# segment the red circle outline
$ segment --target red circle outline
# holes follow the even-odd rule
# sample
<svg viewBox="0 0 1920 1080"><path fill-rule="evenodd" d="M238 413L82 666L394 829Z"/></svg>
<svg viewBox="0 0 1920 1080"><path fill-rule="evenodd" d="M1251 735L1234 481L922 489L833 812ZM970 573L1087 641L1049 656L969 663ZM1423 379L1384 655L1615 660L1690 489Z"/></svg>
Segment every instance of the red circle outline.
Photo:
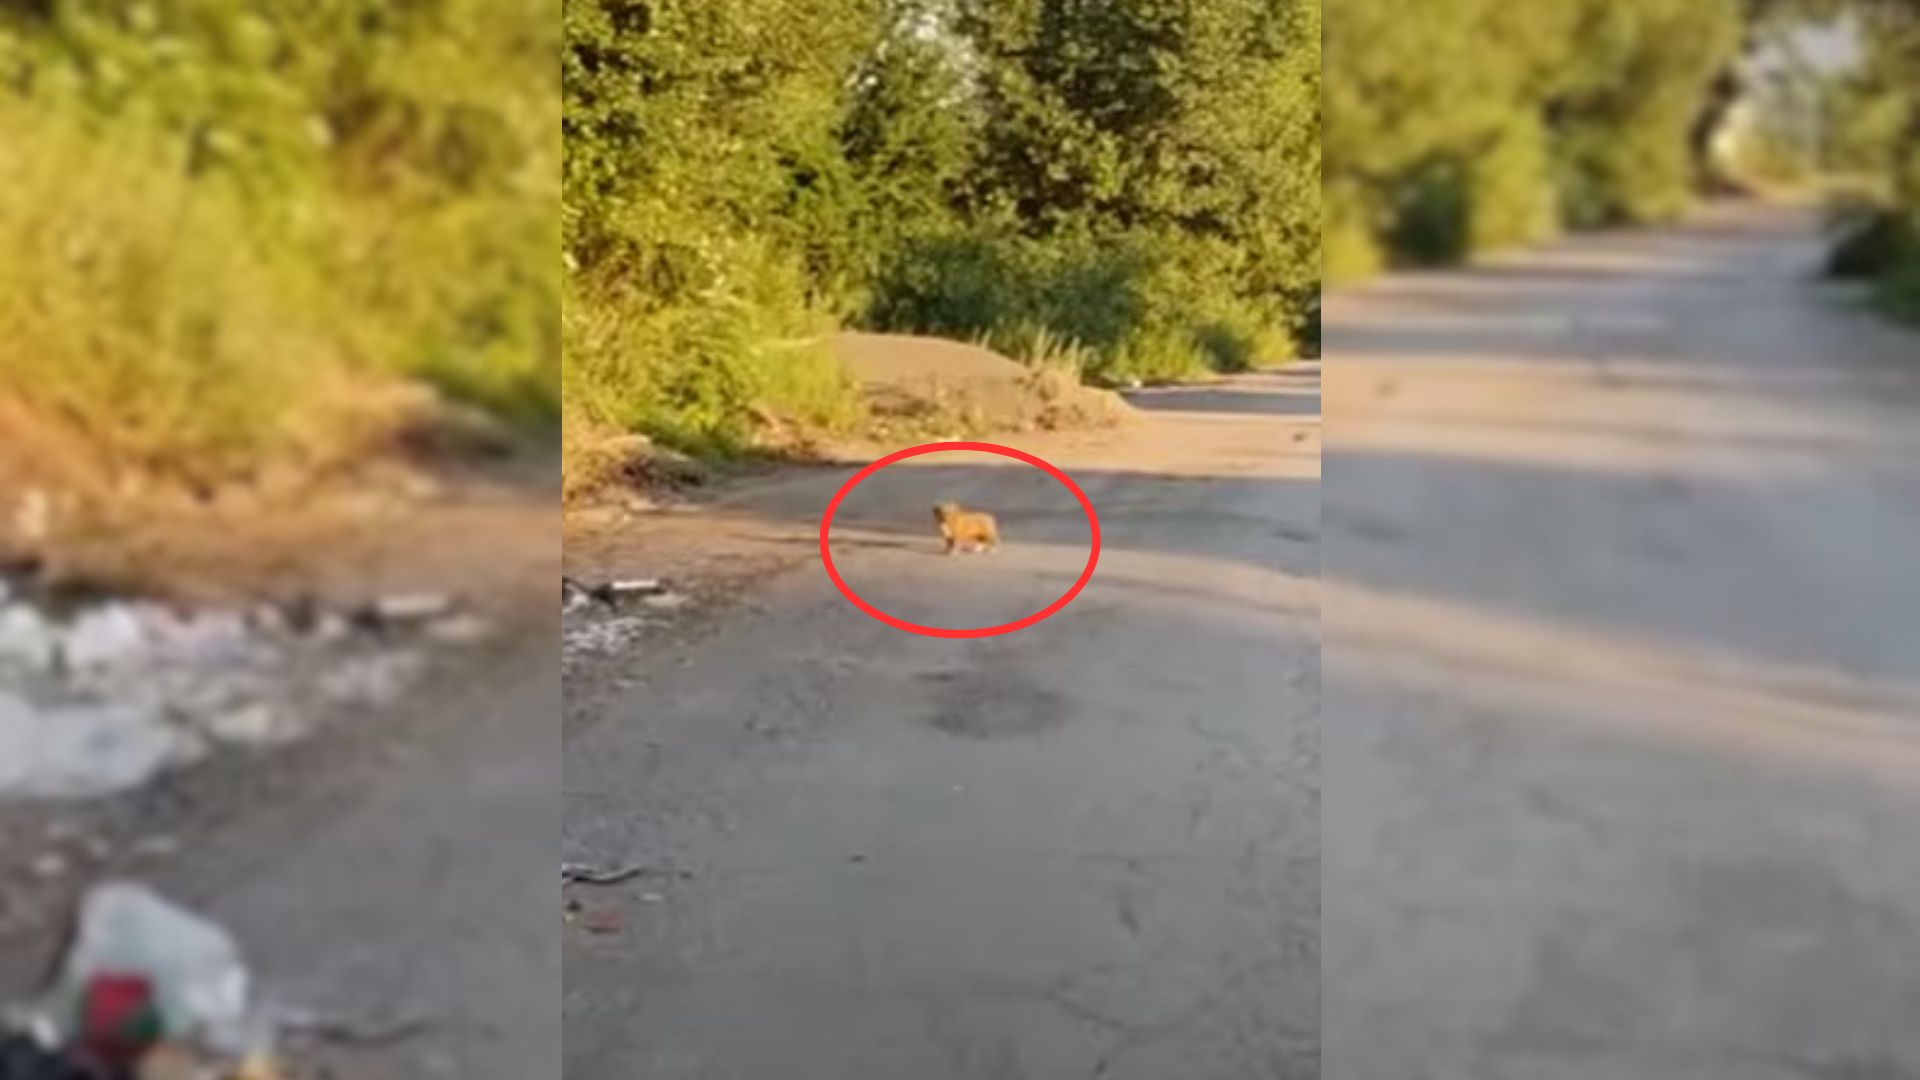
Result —
<svg viewBox="0 0 1920 1080"><path fill-rule="evenodd" d="M1033 454L1004 445L973 441L950 441L916 445L886 455L859 470L831 498L821 519L819 534L821 558L831 581L856 608L886 625L915 634L950 639L981 638L1013 632L1035 624L1059 612L1083 590L1095 572L1101 549L1100 522L1090 499L1070 477L1050 463ZM1079 578L1063 595L1047 607L1024 618L996 626L956 629L925 626L894 617L864 601L842 580L830 553L831 523L842 501L858 484L880 469L905 459L941 451L976 451L1013 458L1040 469L1062 484L1077 499L1088 517L1091 541L1089 558Z"/></svg>

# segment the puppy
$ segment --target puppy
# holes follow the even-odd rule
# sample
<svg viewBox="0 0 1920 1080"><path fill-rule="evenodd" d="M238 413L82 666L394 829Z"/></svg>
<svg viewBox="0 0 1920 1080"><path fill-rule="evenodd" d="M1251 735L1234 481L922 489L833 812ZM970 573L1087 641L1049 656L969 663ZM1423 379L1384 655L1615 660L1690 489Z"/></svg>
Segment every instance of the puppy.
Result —
<svg viewBox="0 0 1920 1080"><path fill-rule="evenodd" d="M933 515L944 543L944 552L950 555L964 548L975 550L992 551L1000 545L996 521L992 515L982 512L965 510L958 503L944 502L934 506Z"/></svg>

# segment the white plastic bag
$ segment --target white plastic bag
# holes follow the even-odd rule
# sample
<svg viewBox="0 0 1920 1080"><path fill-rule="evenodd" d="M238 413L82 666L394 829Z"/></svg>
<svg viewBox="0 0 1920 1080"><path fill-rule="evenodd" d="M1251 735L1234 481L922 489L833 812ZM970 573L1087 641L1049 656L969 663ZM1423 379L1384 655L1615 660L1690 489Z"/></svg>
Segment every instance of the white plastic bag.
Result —
<svg viewBox="0 0 1920 1080"><path fill-rule="evenodd" d="M91 889L81 902L75 936L53 991L54 1015L70 1025L90 981L101 974L138 974L151 981L166 1039L196 1043L217 1054L238 1058L267 1051L270 1031L250 1007L250 977L235 941L224 929L168 902L146 886L128 882L105 882Z"/></svg>

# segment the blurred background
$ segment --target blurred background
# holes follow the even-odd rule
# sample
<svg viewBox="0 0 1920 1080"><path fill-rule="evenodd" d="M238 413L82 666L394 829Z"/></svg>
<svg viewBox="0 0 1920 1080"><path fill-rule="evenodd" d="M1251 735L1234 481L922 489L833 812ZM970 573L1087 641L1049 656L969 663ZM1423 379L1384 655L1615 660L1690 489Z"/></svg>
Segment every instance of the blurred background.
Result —
<svg viewBox="0 0 1920 1080"><path fill-rule="evenodd" d="M1544 3L1512 11L1472 2L1423 6L1415 12L1356 0L1330 5L1327 21L1327 124L1324 132L1327 270L1336 282L1364 277L1386 265L1439 264L1573 230L1671 219L1704 192L1847 185L1878 214L1880 243L1898 250L1914 200L1914 10L1898 0L1755 0L1690 4L1652 0L1620 4ZM1878 258L1892 268L1901 253L1891 249Z"/></svg>
<svg viewBox="0 0 1920 1080"><path fill-rule="evenodd" d="M540 1075L558 1055L558 960L546 931L559 778L552 734L558 701L553 604L559 401L559 5L489 0L268 2L52 0L0 5L0 880L0 1000L23 1000L39 987L87 890L106 877L133 877L229 929L263 994L309 1010L347 1010L352 1031L419 1011L432 1015L346 1065L350 1075ZM145 923L163 1000L188 976L155 959L198 938L163 920Z"/></svg>
<svg viewBox="0 0 1920 1080"><path fill-rule="evenodd" d="M1327 393L1322 624L1327 685L1324 1065L1329 1075L1364 1077L1902 1077L1918 1075L1920 868L1898 840L1916 816L1920 498L1911 467L1920 449L1920 252L1915 243L1920 129L1920 7L1905 2L1748 3L1660 0L1397 4L1335 0L1326 7L1325 233Z"/></svg>

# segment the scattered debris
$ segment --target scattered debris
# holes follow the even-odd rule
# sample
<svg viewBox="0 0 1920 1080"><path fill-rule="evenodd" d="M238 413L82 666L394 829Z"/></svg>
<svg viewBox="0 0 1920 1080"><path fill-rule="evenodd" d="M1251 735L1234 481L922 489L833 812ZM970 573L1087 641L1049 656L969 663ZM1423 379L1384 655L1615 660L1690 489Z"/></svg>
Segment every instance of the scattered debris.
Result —
<svg viewBox="0 0 1920 1080"><path fill-rule="evenodd" d="M620 882L644 874L647 869L644 865L638 864L612 869L596 869L582 864L564 863L562 867L562 876L563 884L575 884L606 885Z"/></svg>
<svg viewBox="0 0 1920 1080"><path fill-rule="evenodd" d="M60 970L36 1004L10 1011L0 1034L0 1080L278 1080L285 1075L272 1054L273 1023L250 1003L250 978L236 943L224 929L176 906L143 885L109 881L83 896Z"/></svg>
<svg viewBox="0 0 1920 1080"><path fill-rule="evenodd" d="M589 585L572 578L562 576L562 603L572 607L580 606L588 600L609 606L618 606L629 600L657 598L671 593L670 587L658 578L617 580L593 585Z"/></svg>
<svg viewBox="0 0 1920 1080"><path fill-rule="evenodd" d="M691 871L667 868L654 868L641 863L613 868L597 868L579 863L563 863L562 868L562 884L610 885L641 876L662 877L677 880L691 880L694 876Z"/></svg>
<svg viewBox="0 0 1920 1080"><path fill-rule="evenodd" d="M617 653L623 651L659 622L634 608L650 613L668 613L689 605L693 599L659 578L623 579L591 584L563 575L561 591L563 615L569 616L563 628L562 643L564 656Z"/></svg>
<svg viewBox="0 0 1920 1080"><path fill-rule="evenodd" d="M329 612L320 615L313 626L312 635L315 641L324 644L335 644L348 638L351 633L351 625L345 617L337 613Z"/></svg>
<svg viewBox="0 0 1920 1080"><path fill-rule="evenodd" d="M343 707L376 707L388 704L395 700L413 680L425 661L416 653L398 651L358 657L348 661L327 672L321 679L319 689L326 700Z"/></svg>
<svg viewBox="0 0 1920 1080"><path fill-rule="evenodd" d="M44 1046L36 1039L25 1033L0 1034L0 1080L96 1080L97 1072L90 1074L86 1067L65 1054Z"/></svg>
<svg viewBox="0 0 1920 1080"><path fill-rule="evenodd" d="M383 597L364 606L353 614L352 621L368 631L383 632L419 626L452 614L454 606L450 598L436 594L422 594Z"/></svg>
<svg viewBox="0 0 1920 1080"><path fill-rule="evenodd" d="M36 706L21 697L0 690L0 797L47 799L96 797L137 787L162 770L195 759L202 752L201 742L190 733L169 724L152 710L129 704Z"/></svg>
<svg viewBox="0 0 1920 1080"><path fill-rule="evenodd" d="M10 662L33 672L52 668L58 647L54 630L37 610L23 603L7 603L0 611L0 665Z"/></svg>
<svg viewBox="0 0 1920 1080"><path fill-rule="evenodd" d="M641 635L653 623L644 617L621 617L566 630L563 636L563 648L568 652L605 654L620 651Z"/></svg>
<svg viewBox="0 0 1920 1080"><path fill-rule="evenodd" d="M276 1030L289 1038L303 1038L356 1047L386 1046L405 1041L425 1033L437 1026L437 1020L432 1016L417 1014L377 1020L355 1020L305 1011L283 1010L275 1014Z"/></svg>
<svg viewBox="0 0 1920 1080"><path fill-rule="evenodd" d="M253 703L213 717L203 724L210 737L225 743L254 746L264 746L282 744L298 738L301 733L296 725L285 721L273 706L263 703Z"/></svg>
<svg viewBox="0 0 1920 1080"><path fill-rule="evenodd" d="M262 658L260 640L282 631L286 620L276 620L279 626L272 626L256 613L251 627L247 618L237 613L220 611L183 614L161 609L149 609L146 616L146 631L153 640L155 650L159 655L178 663L204 666L245 663Z"/></svg>
<svg viewBox="0 0 1920 1080"><path fill-rule="evenodd" d="M481 616L470 614L456 614L432 622L425 628L425 634L428 638L445 644L468 645L479 643L491 637L493 632L492 625Z"/></svg>
<svg viewBox="0 0 1920 1080"><path fill-rule="evenodd" d="M60 654L69 669L85 671L136 660L149 644L147 624L131 605L111 604L84 611L75 619L61 639Z"/></svg>
<svg viewBox="0 0 1920 1080"><path fill-rule="evenodd" d="M163 1039L199 1042L211 1051L239 1059L269 1049L271 1033L250 1004L251 978L235 941L223 928L168 901L142 884L111 880L93 888L82 899L73 939L52 992L56 1016L72 1016L100 978L135 973L149 981Z"/></svg>
<svg viewBox="0 0 1920 1080"><path fill-rule="evenodd" d="M143 599L117 598L59 588L29 566L0 577L0 727L0 798L81 799L109 795L141 785L159 773L200 759L211 745L278 746L308 736L332 712L389 705L417 680L427 664L427 648L472 645L492 636L492 623L442 594L384 596L355 610L331 611L309 596L248 608L195 610Z"/></svg>

